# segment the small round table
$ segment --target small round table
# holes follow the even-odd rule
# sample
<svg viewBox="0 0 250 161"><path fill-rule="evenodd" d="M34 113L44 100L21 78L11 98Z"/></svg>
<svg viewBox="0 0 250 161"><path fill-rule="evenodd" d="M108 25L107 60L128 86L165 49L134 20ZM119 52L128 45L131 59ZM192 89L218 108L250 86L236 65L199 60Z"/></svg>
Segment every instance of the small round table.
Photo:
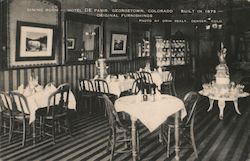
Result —
<svg viewBox="0 0 250 161"><path fill-rule="evenodd" d="M246 92L240 93L236 96L228 96L230 95L224 96L218 96L204 93L204 91L202 90L198 92L200 93L200 94L209 98L209 101L210 105L207 111L208 112L212 110L214 102L216 99L218 102L218 106L220 111L219 113L219 117L222 121L223 117L223 114L225 106L225 102L228 101L226 102L232 101L234 104L235 110L240 116L241 114L241 113L238 108L238 98L245 97L249 96L250 94Z"/></svg>

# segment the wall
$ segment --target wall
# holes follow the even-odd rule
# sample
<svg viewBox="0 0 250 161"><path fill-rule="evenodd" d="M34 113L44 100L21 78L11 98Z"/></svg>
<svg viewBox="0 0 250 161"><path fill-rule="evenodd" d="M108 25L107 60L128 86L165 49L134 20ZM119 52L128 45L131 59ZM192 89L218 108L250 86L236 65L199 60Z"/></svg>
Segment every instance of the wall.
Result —
<svg viewBox="0 0 250 161"><path fill-rule="evenodd" d="M244 35L245 32L250 30L250 22L246 21L247 17L250 13L250 10L246 8L238 8L232 10L232 20L233 24L227 23L230 19L227 9L220 13L208 15L204 14L194 15L196 14L188 15L183 14L175 15L171 18L176 19L185 19L189 20L194 19L201 19L205 20L208 16L212 17L216 19L223 19L223 26L222 30L205 30L206 23L171 23L171 33L173 34L179 30L189 37L191 44L191 50L192 54L196 57L196 66L201 69L210 70L215 70L214 68L218 63L217 52L220 48L220 42L224 42L225 47L228 49L227 54L227 61L228 65L233 63L239 61L238 55L240 51L239 46L239 42L240 37Z"/></svg>
<svg viewBox="0 0 250 161"><path fill-rule="evenodd" d="M110 18L105 21L105 28L106 26L105 34L106 44L105 42L106 49L105 53L107 58L111 60L127 59L129 56L129 49L131 44L128 43L129 37L128 35L127 40L127 56L123 57L111 57L110 53L111 45L109 44L113 43L111 41L111 33L127 33L129 36L129 23L127 19Z"/></svg>
<svg viewBox="0 0 250 161"><path fill-rule="evenodd" d="M74 92L78 90L78 80L81 78L85 78L90 79L94 77L96 73L96 68L94 62L88 62L90 63L75 65L56 66L46 67L31 68L19 69L15 69L0 71L0 90L9 91L13 90L17 90L18 86L22 84L27 85L28 78L31 76L31 71L34 70L35 74L38 75L39 80L39 84L44 85L50 82L54 82L56 86L66 82L70 83ZM120 61L113 61L107 62L108 67L109 65L108 73L113 74L123 73L137 71L140 67L145 66L146 59L142 59L138 60L134 60L130 61L126 60Z"/></svg>
<svg viewBox="0 0 250 161"><path fill-rule="evenodd" d="M24 21L43 24L56 25L57 23L57 12L45 12L45 8L46 9L52 8L52 4L44 3L40 1L36 0L21 0L23 1L17 0L12 0L9 6L8 15L9 22L8 29L8 33L10 37L9 39L8 46L9 46L8 50L9 56L8 54L9 65L13 67L26 64L33 65L37 64L38 62L36 61L15 61L16 51L16 41L17 21ZM58 63L58 57L59 51L55 50L56 59L55 60L43 61L39 61L39 65L40 64L54 64ZM31 9L36 9L36 12L29 10Z"/></svg>
<svg viewBox="0 0 250 161"><path fill-rule="evenodd" d="M33 67L27 68L23 67L17 68L13 68L0 71L0 90L10 91L17 89L18 86L22 84L26 85L28 79L31 74L32 68L38 76L40 84L45 85L52 81L57 85L62 83L69 82L72 86L73 90L77 90L78 86L77 84L79 78L93 78L96 73L96 69L93 61L77 65L76 64L70 65L51 65L39 67ZM51 16L51 12L45 13L41 13L37 12L31 13L26 13L27 7L41 7L43 4L46 7L51 7L39 0L12 0L9 10L10 21L9 26L10 38L9 36L10 44L10 51L11 55L12 63L17 64L13 62L15 53L16 27L16 21L18 20L23 21L45 23L52 24L57 24L55 15ZM108 68L109 73L114 74L135 71L144 66L147 59L140 59L130 60L118 58L114 58L114 60L108 62L109 70ZM118 23L112 20L107 25L106 31L108 32L105 35L106 40L105 44L107 48L107 55L109 52L110 42L111 38L110 31L128 31L128 26L122 22ZM79 8L81 5L84 9L84 5L88 1L71 1L61 0L62 4L62 9L64 5L68 5L67 8ZM60 53L58 47L56 53L57 57L55 61L44 61L44 63L53 63L60 64L59 56L60 57L64 58L64 52ZM97 2L89 1L88 5L98 4ZM34 64L34 62L25 62L30 64ZM160 34L158 31L154 33ZM62 43L66 43L63 40Z"/></svg>

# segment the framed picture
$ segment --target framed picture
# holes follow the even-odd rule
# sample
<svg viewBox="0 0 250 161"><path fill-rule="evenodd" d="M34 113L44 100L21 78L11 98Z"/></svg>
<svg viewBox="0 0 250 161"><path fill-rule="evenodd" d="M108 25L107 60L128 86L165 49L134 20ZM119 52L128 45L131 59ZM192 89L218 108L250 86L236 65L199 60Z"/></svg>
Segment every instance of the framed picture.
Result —
<svg viewBox="0 0 250 161"><path fill-rule="evenodd" d="M67 41L67 49L75 49L75 43L76 39L74 38L68 38Z"/></svg>
<svg viewBox="0 0 250 161"><path fill-rule="evenodd" d="M55 53L54 49L56 37L55 32L56 27L53 25L42 24L34 23L29 22L17 21L17 29L16 50L16 61L26 61L47 60L51 60L55 59Z"/></svg>
<svg viewBox="0 0 250 161"><path fill-rule="evenodd" d="M128 37L126 33L116 33L112 32L111 35L111 55L109 56L126 56L127 48L127 37Z"/></svg>

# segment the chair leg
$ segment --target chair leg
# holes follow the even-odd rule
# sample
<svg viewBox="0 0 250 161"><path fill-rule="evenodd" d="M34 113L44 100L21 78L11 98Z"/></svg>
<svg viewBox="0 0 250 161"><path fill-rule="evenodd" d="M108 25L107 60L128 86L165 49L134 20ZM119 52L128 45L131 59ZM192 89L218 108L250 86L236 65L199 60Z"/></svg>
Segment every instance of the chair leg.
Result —
<svg viewBox="0 0 250 161"><path fill-rule="evenodd" d="M110 149L110 144L112 137L112 129L109 129L109 133L107 146L106 151L108 152Z"/></svg>
<svg viewBox="0 0 250 161"><path fill-rule="evenodd" d="M127 139L127 132L125 130L123 133L124 137L123 135L124 139ZM124 148L127 149L128 147L128 142L124 142Z"/></svg>
<svg viewBox="0 0 250 161"><path fill-rule="evenodd" d="M39 123L40 129L39 134L40 132L40 139L43 140L43 119L41 115L39 118Z"/></svg>
<svg viewBox="0 0 250 161"><path fill-rule="evenodd" d="M110 161L114 160L113 159L115 147L116 141L116 132L113 128L112 133L112 143L110 144L112 144L110 157Z"/></svg>
<svg viewBox="0 0 250 161"><path fill-rule="evenodd" d="M192 144L196 158L198 158L198 154L195 142L194 133L193 126L191 126L190 129L190 133Z"/></svg>
<svg viewBox="0 0 250 161"><path fill-rule="evenodd" d="M168 133L167 146L167 158L169 158L170 152L170 139L171 135L170 137L171 129L172 128L168 127Z"/></svg>
<svg viewBox="0 0 250 161"><path fill-rule="evenodd" d="M3 116L3 115L4 114L0 113L0 134L2 134L3 124L3 119L4 121Z"/></svg>
<svg viewBox="0 0 250 161"><path fill-rule="evenodd" d="M172 83L172 87L174 96L177 96L176 89L175 90L175 85L176 84Z"/></svg>
<svg viewBox="0 0 250 161"><path fill-rule="evenodd" d="M10 118L10 124L9 137L9 143L11 143L13 134L14 126L14 118Z"/></svg>
<svg viewBox="0 0 250 161"><path fill-rule="evenodd" d="M55 145L55 127L56 129L55 125L55 121L57 120L52 120L52 132L53 142Z"/></svg>
<svg viewBox="0 0 250 161"><path fill-rule="evenodd" d="M137 157L139 161L140 159L140 143L139 132L137 128L137 143L136 141L137 145Z"/></svg>
<svg viewBox="0 0 250 161"><path fill-rule="evenodd" d="M25 144L26 134L26 122L24 118L23 123L23 135L22 144L22 148Z"/></svg>
<svg viewBox="0 0 250 161"><path fill-rule="evenodd" d="M163 137L164 133L163 135L164 131L164 128L162 124L160 127L159 138L159 142L162 143L163 143Z"/></svg>
<svg viewBox="0 0 250 161"><path fill-rule="evenodd" d="M92 114L93 113L92 109L93 111L92 102L92 98L90 96L89 101L89 114Z"/></svg>
<svg viewBox="0 0 250 161"><path fill-rule="evenodd" d="M68 116L66 116L67 118L66 117L67 126L69 133L69 134L72 138L72 133L70 120L69 120Z"/></svg>

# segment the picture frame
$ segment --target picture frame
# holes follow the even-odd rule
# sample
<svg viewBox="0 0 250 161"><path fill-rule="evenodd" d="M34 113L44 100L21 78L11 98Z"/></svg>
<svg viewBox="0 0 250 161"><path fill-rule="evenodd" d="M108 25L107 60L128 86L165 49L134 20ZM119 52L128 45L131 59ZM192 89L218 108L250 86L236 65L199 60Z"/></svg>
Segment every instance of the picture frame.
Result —
<svg viewBox="0 0 250 161"><path fill-rule="evenodd" d="M111 53L110 55L111 57L122 56L126 56L127 54L127 45L128 35L127 33L111 32L111 50L110 48Z"/></svg>
<svg viewBox="0 0 250 161"><path fill-rule="evenodd" d="M69 49L74 50L75 48L76 38L67 38L67 49Z"/></svg>
<svg viewBox="0 0 250 161"><path fill-rule="evenodd" d="M55 58L56 33L56 26L54 25L43 24L35 23L31 22L17 21L17 26L16 53L16 61L27 61L48 60L54 60Z"/></svg>

